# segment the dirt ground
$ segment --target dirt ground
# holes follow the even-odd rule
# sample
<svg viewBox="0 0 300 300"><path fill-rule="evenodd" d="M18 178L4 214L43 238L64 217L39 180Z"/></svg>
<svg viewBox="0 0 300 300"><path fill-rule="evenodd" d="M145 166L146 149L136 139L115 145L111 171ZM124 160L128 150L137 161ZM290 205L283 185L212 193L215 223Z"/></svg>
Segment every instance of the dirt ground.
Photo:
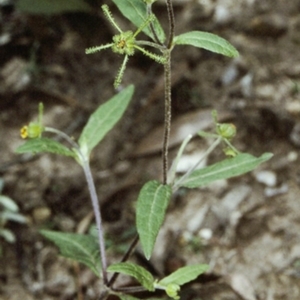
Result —
<svg viewBox="0 0 300 300"><path fill-rule="evenodd" d="M189 47L179 47L173 51L172 67L173 75L173 128L171 139L170 160L174 156L184 132L210 128L212 124L210 113L212 109L218 110L221 119L233 121L239 131L233 143L238 149L258 156L265 152L274 152L274 157L255 171L240 177L217 182L203 189L177 191L172 201L150 262L145 261L138 246L132 260L144 265L158 278L186 264L207 263L210 267L208 272L183 288L180 299L223 300L300 300L300 90L300 0L175 0L176 34L191 30L209 31L228 39L240 52L239 58L231 59ZM59 256L56 248L37 233L40 228L75 232L92 225L91 205L82 171L72 159L50 155L15 155L14 150L23 143L18 133L22 126L37 117L37 106L41 100L45 107L44 123L78 137L90 113L115 93L112 85L122 58L108 50L92 55L84 55L85 48L109 42L115 32L103 17L100 8L102 1L88 1L93 7L92 11L49 15L33 15L17 10L13 1L0 1L0 154L0 176L4 181L3 194L14 199L20 208L20 212L28 218L28 225L12 223L5 225L16 234L16 244L9 244L0 239L3 252L0 262L0 300L12 300L97 299L99 284L92 272ZM110 262L118 261L134 236L134 206L139 189L148 179L161 179L161 161L160 150L162 139L156 132L162 129L163 113L163 69L142 55L137 53L129 62L122 85L135 84L135 94L125 116L93 152L92 167L101 204ZM207 147L210 142L195 137L188 147L179 169L183 172ZM110 1L106 1L112 8L115 18L122 28L131 28ZM164 2L158 1L156 11L163 25L167 26ZM222 149L217 149L207 163L223 158ZM119 285L132 285L131 281L124 277L119 280ZM149 297L141 293L140 298Z"/></svg>

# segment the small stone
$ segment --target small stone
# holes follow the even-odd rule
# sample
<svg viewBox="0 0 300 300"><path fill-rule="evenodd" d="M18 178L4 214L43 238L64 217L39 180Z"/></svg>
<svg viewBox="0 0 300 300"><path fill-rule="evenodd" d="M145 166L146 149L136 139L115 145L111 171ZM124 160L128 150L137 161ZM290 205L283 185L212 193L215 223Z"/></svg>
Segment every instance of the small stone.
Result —
<svg viewBox="0 0 300 300"><path fill-rule="evenodd" d="M255 177L257 181L265 185L270 187L274 187L275 186L277 181L277 177L275 173L271 171L263 170L265 171L260 171L255 174Z"/></svg>
<svg viewBox="0 0 300 300"><path fill-rule="evenodd" d="M213 234L212 230L208 228L204 228L199 231L199 236L203 239L208 241L209 240L212 238Z"/></svg>
<svg viewBox="0 0 300 300"><path fill-rule="evenodd" d="M35 208L32 213L32 216L35 222L35 223L40 224L46 221L50 218L51 214L51 210L47 207L37 207L39 208Z"/></svg>
<svg viewBox="0 0 300 300"><path fill-rule="evenodd" d="M265 188L265 189L264 193L266 197L273 197L278 195L287 193L289 188L287 184L284 184L277 188L271 187L269 187Z"/></svg>
<svg viewBox="0 0 300 300"><path fill-rule="evenodd" d="M293 115L300 115L300 104L299 100L295 100L295 101L290 102L286 104L286 107L285 107L288 112Z"/></svg>

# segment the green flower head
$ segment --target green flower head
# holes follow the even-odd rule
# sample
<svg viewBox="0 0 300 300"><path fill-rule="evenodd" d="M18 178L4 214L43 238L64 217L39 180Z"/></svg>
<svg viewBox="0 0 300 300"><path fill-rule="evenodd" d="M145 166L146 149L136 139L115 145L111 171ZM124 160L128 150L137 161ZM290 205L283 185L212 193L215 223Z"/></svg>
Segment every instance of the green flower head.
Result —
<svg viewBox="0 0 300 300"><path fill-rule="evenodd" d="M109 48L111 48L113 52L125 56L122 64L115 79L114 84L115 87L118 87L121 82L129 57L130 56L134 55L136 49L140 51L147 56L159 63L164 63L164 57L160 55L155 54L147 50L140 46L142 43L153 46L153 42L152 44L145 41L136 41L136 36L147 26L154 20L154 16L152 13L145 21L134 33L131 31L127 31L123 32L115 21L107 5L102 5L102 9L104 14L111 24L115 27L119 34L114 35L112 39L112 43L107 44L86 49L85 53L90 54Z"/></svg>

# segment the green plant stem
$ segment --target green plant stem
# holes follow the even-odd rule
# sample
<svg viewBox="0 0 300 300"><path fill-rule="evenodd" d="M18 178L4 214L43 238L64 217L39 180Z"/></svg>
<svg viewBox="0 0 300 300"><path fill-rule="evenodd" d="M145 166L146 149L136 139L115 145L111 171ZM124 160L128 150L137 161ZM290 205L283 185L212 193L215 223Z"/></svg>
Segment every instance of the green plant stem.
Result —
<svg viewBox="0 0 300 300"><path fill-rule="evenodd" d="M163 163L163 184L167 184L168 180L167 178L168 174L168 151L170 135L171 123L171 57L172 45L174 37L175 27L175 21L172 0L166 0L166 2L169 24L169 36L167 45L167 49L163 51L165 59L164 66L164 78L165 92L164 90L165 98L165 109L164 124L163 147L162 151Z"/></svg>
<svg viewBox="0 0 300 300"><path fill-rule="evenodd" d="M104 284L106 285L108 284L107 271L107 264L105 252L105 245L103 231L102 220L100 210L100 208L97 195L94 182L89 164L86 160L83 164L83 168L88 186L92 202L92 204L95 216L98 234L99 243L101 260L102 268L102 272Z"/></svg>
<svg viewBox="0 0 300 300"><path fill-rule="evenodd" d="M83 154L78 145L73 139L63 132L54 128L46 127L44 131L57 134L63 138L69 143L70 143L72 147L76 149L78 154L80 157L80 161L82 165L87 183L91 199L97 227L99 244L101 260L103 280L106 286L108 282L107 273L107 264L105 252L105 245L103 231L102 221L97 193L96 192L95 186L90 167L87 158Z"/></svg>
<svg viewBox="0 0 300 300"><path fill-rule="evenodd" d="M165 97L165 109L164 124L163 145L162 154L163 160L163 184L167 184L168 164L168 151L170 135L171 123L171 50L167 49L164 52L165 61L164 66L164 75L165 93L164 91Z"/></svg>
<svg viewBox="0 0 300 300"><path fill-rule="evenodd" d="M139 45L143 45L151 47L158 49L162 51L165 49L165 46L149 41L139 40L135 42L137 43L135 44Z"/></svg>
<svg viewBox="0 0 300 300"><path fill-rule="evenodd" d="M51 127L45 127L44 131L54 133L66 140L70 145L78 151L78 153L81 157L83 160L83 156L77 143L69 136L65 133L61 131Z"/></svg>
<svg viewBox="0 0 300 300"><path fill-rule="evenodd" d="M154 27L152 22L150 22L150 29L153 35L154 39L157 44L162 45L162 44L157 35ZM149 17L152 13L152 2L151 4L147 4L147 14Z"/></svg>
<svg viewBox="0 0 300 300"><path fill-rule="evenodd" d="M192 138L194 136L191 134L189 134L185 139L181 145L176 157L172 164L170 169L168 172L168 184L172 186L174 185L174 183L176 175L177 168L179 161L182 156L183 152L184 151L186 146Z"/></svg>
<svg viewBox="0 0 300 300"><path fill-rule="evenodd" d="M131 243L127 251L123 257L121 261L122 262L126 262L128 259L132 254L139 240L139 235L136 235L134 239ZM112 287L112 286L117 279L117 278L119 275L119 273L114 273L110 280L109 281L107 285L108 287Z"/></svg>
<svg viewBox="0 0 300 300"><path fill-rule="evenodd" d="M125 293L131 293L144 292L147 290L144 287L140 286L134 286L130 287L122 287L113 289L113 291Z"/></svg>
<svg viewBox="0 0 300 300"><path fill-rule="evenodd" d="M166 0L167 11L168 15L169 23L169 36L167 46L168 49L171 49L174 37L175 31L175 19L173 7L172 2L172 0Z"/></svg>
<svg viewBox="0 0 300 300"><path fill-rule="evenodd" d="M220 135L205 152L203 155L196 164L192 167L176 182L175 183L172 188L173 192L174 192L179 188L181 183L193 172L208 155L221 143L222 139L222 138Z"/></svg>

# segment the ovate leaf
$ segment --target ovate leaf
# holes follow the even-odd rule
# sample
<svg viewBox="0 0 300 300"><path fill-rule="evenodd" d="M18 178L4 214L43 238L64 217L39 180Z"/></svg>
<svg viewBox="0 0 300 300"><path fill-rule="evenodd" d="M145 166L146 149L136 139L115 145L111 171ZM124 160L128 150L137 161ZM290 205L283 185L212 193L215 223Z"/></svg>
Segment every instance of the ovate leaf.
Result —
<svg viewBox="0 0 300 300"><path fill-rule="evenodd" d="M182 285L195 279L209 268L209 266L205 264L200 264L196 265L193 265L187 266L180 268L168 276L159 281L158 284L165 286L172 284Z"/></svg>
<svg viewBox="0 0 300 300"><path fill-rule="evenodd" d="M132 263L125 262L123 263L117 263L109 266L107 270L109 272L115 272L125 274L133 277L143 286L148 290L150 291L154 291L153 282L154 284L154 279L152 275L147 270L140 266Z"/></svg>
<svg viewBox="0 0 300 300"><path fill-rule="evenodd" d="M149 259L153 250L156 238L165 216L166 209L168 205L169 200L171 196L171 187L167 185L163 185L156 181L150 181L145 184L139 194L137 203L136 214L136 224L138 233L140 237L141 244L146 258Z"/></svg>
<svg viewBox="0 0 300 300"><path fill-rule="evenodd" d="M92 150L103 138L112 128L119 120L122 116L128 105L132 97L134 89L133 85L130 85L119 93L103 104L91 115L79 139L79 143L81 150L86 157L88 157Z"/></svg>
<svg viewBox="0 0 300 300"><path fill-rule="evenodd" d="M174 39L174 44L179 45L191 45L196 47L205 49L209 51L227 56L231 57L235 57L239 55L237 50L226 40L216 35L207 32L197 31L192 31L176 36Z"/></svg>
<svg viewBox="0 0 300 300"><path fill-rule="evenodd" d="M16 149L16 153L38 153L45 152L63 155L67 156L76 157L76 156L75 152L74 152L58 142L48 138L37 138L35 139L31 139L27 140L24 144L20 146Z"/></svg>
<svg viewBox="0 0 300 300"><path fill-rule="evenodd" d="M91 11L91 7L83 0L19 0L16 2L16 6L20 11L31 14L42 14L46 15L59 14L67 12L74 12L78 11L89 12Z"/></svg>
<svg viewBox="0 0 300 300"><path fill-rule="evenodd" d="M137 27L139 28L147 19L147 5L141 0L113 0L113 1L124 16L130 21ZM155 18L154 22L153 20L153 25L160 42L164 42L165 40L165 34L158 20ZM147 35L153 39L154 39L154 37L151 31L148 26L144 28L143 32Z"/></svg>
<svg viewBox="0 0 300 300"><path fill-rule="evenodd" d="M256 157L246 153L242 153L232 158L229 158L217 163L202 169L197 170L193 172L180 185L184 187L191 188L201 187L206 185L216 180L225 179L241 175L250 171L254 169L259 165L264 162L270 159L274 155L271 153L266 153L259 157Z"/></svg>
<svg viewBox="0 0 300 300"><path fill-rule="evenodd" d="M83 235L79 234L58 232L45 230L41 230L40 232L42 235L56 244L60 250L61 255L65 257L82 263L89 267L99 278L100 276L101 265L100 258L99 249L99 245L94 237L89 235Z"/></svg>

